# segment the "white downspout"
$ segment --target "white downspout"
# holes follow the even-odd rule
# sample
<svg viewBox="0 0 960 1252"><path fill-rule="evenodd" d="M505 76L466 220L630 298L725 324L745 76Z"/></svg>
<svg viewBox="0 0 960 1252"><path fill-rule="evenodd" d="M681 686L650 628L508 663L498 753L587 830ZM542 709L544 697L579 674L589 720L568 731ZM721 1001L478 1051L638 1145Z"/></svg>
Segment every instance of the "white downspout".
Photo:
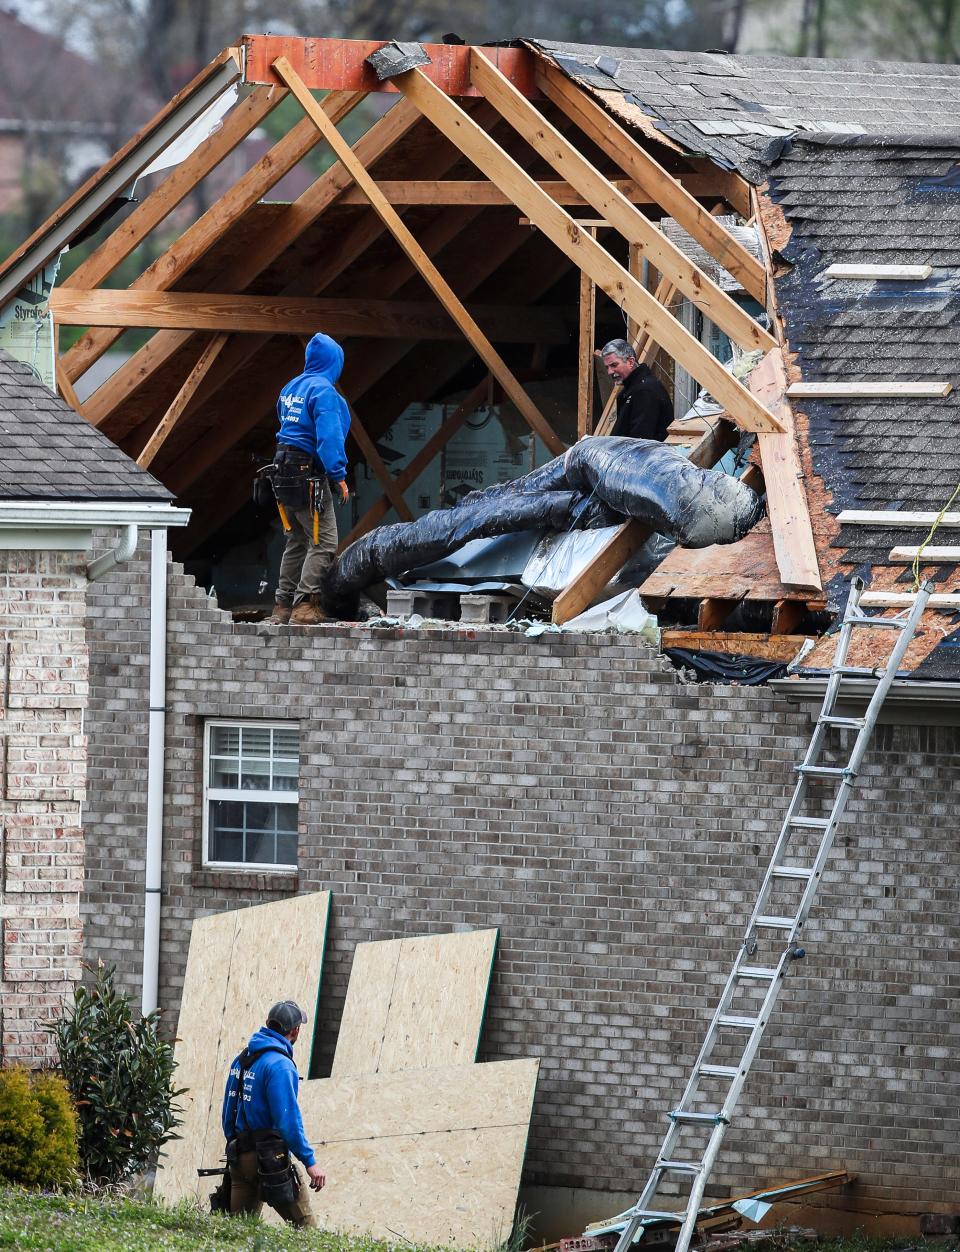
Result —
<svg viewBox="0 0 960 1252"><path fill-rule="evenodd" d="M129 560L136 548L138 539L138 526L133 524L128 524L125 529L124 537L115 548L97 558L87 566L87 576L89 581L93 581L101 577L120 563Z"/></svg>
<svg viewBox="0 0 960 1252"><path fill-rule="evenodd" d="M148 1015L158 1008L163 830L164 763L166 678L167 563L166 534L165 529L152 529L151 533L148 760L145 873L144 934L142 989L142 1014Z"/></svg>

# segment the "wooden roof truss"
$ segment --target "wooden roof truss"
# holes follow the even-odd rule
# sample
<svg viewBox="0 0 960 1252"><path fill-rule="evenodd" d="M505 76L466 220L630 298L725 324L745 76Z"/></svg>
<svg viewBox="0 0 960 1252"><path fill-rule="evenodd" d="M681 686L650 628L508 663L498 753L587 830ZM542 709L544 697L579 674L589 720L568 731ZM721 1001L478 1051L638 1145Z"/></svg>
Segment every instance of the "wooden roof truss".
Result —
<svg viewBox="0 0 960 1252"><path fill-rule="evenodd" d="M820 581L789 407L781 344L658 230L655 218L668 213L762 305L771 307L770 264L758 262L700 201L707 198L751 208L751 189L734 175L689 158L672 174L596 101L545 58L525 48L426 47L431 63L380 83L365 61L381 43L250 36L218 58L0 268L0 294L9 295L100 213L154 156L219 94L241 80L248 90L217 130L167 176L51 295L57 324L84 326L85 334L58 359L58 379L67 400L180 494L218 470L272 410L277 389L296 368L304 338L318 328L363 342L362 370L349 348L342 389L353 407L399 369L419 340L452 341L436 358L432 391L476 355L488 373L405 470L394 476L382 465L370 416L354 421L354 441L385 492L346 539L379 523L390 507L409 518L404 492L495 386L554 454L566 447L523 385L531 371L508 364L496 343L544 345L568 338L577 320L530 304L573 264L581 274L579 435L591 433L593 302L599 289L623 311L644 357L664 350L724 406L724 416L691 453L698 465L713 465L743 431L756 433L768 498L780 582L800 595L819 595ZM108 286L116 269L289 93L305 115L122 291ZM447 274L442 268L461 235L504 206L514 206L555 250L526 279L519 305L470 299L531 237L518 227L495 232ZM750 387L744 386L682 326L670 306L682 295L742 348L767 354ZM632 521L557 602L554 618L561 622L584 606L647 535ZM79 407L74 385L131 326L155 333ZM319 143L331 150L336 161L289 205L263 205L263 198ZM374 89L403 96L351 146L336 127ZM403 255L376 268L375 299L350 288L351 273L389 238ZM225 471L204 525L210 530L244 499L248 485ZM350 205L355 215L308 264L292 264L334 209L342 215ZM597 236L601 226L625 239L630 260L623 265ZM220 414L234 379L243 375L242 403ZM413 144L412 178L398 178L396 166ZM269 349L270 368L251 374L250 361ZM643 261L660 282L652 292L640 278ZM722 620L724 596L700 620ZM414 235L409 214L432 213ZM424 127L447 142L419 142ZM579 206L598 216L585 221L570 212ZM610 403L596 429L610 421Z"/></svg>

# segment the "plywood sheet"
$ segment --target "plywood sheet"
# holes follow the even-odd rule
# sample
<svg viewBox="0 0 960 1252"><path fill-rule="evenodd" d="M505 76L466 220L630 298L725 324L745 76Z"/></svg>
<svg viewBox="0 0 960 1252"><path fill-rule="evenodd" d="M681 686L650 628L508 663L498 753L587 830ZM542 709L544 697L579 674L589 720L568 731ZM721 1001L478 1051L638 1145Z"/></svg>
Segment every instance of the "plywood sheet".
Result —
<svg viewBox="0 0 960 1252"><path fill-rule="evenodd" d="M263 1024L266 1010L278 999L295 999L312 1018L294 1048L294 1059L302 1073L308 1068L329 911L329 893L321 892L198 919L193 923L175 1050L177 1085L190 1088L180 1102L184 1110L180 1138L167 1145L156 1177L155 1196L171 1202L200 1193L196 1168L217 1165L223 1150L220 1110L229 1062L243 1049L254 1030Z"/></svg>
<svg viewBox="0 0 960 1252"><path fill-rule="evenodd" d="M811 599L810 593L781 583L769 520L765 519L743 539L733 544L712 546L700 549L675 548L640 587L641 598L673 597L701 599L714 597L769 601L785 599Z"/></svg>
<svg viewBox="0 0 960 1252"><path fill-rule="evenodd" d="M335 1077L474 1064L476 1057L498 932L494 929L360 944L356 950L331 1074Z"/></svg>
<svg viewBox="0 0 960 1252"><path fill-rule="evenodd" d="M509 1235L515 1209L539 1064L537 1060L519 1060L445 1069L317 1080L302 1084L300 1100L308 1136L327 1175L327 1187L311 1199L320 1227L388 1239L463 1248L496 1246Z"/></svg>

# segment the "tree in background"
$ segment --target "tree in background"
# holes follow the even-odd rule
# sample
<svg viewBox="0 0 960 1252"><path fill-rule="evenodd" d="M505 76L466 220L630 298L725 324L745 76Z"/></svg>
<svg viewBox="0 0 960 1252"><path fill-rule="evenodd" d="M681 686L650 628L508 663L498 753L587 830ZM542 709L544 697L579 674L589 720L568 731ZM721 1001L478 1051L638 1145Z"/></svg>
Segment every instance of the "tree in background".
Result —
<svg viewBox="0 0 960 1252"><path fill-rule="evenodd" d="M786 0L735 0L729 9L732 40L725 46L743 52L781 52L789 55L949 63L960 61L960 0Z"/></svg>

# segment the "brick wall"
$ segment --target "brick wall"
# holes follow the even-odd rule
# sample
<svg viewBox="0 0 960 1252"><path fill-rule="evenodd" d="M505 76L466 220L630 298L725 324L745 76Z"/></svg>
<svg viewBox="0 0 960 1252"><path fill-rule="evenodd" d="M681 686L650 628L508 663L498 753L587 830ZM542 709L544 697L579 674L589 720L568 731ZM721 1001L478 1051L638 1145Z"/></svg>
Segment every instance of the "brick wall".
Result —
<svg viewBox="0 0 960 1252"><path fill-rule="evenodd" d="M331 889L334 901L322 995L317 1073L329 1064L353 949L358 941L489 925L502 931L480 1059L538 1055L543 1061L525 1174L528 1182L632 1192L643 1180L700 1039L756 893L811 720L766 689L687 684L648 647L621 636L527 638L495 631L289 630L234 624L173 566L171 575L167 806L161 999L175 1016L192 917L302 890ZM789 982L717 1173L717 1187L750 1188L844 1166L859 1175L855 1186L820 1202L875 1215L956 1209L960 1084L956 799L960 742L955 728L883 727L833 857L805 943L810 955ZM85 929L88 955L119 958L130 987L138 986L142 913L146 679L146 564L142 561L120 581L90 587L92 684ZM300 873L288 879L207 871L201 866L201 749L204 718L275 716L299 719L301 731Z"/></svg>
<svg viewBox="0 0 960 1252"><path fill-rule="evenodd" d="M84 554L0 551L0 667L3 695L0 711L0 862L0 1045L3 1063L45 1064L56 1055L41 1024L51 1019L80 976L81 936L79 898L83 883L83 847L79 809L84 796L85 746L83 712L87 696L87 655L84 637Z"/></svg>

